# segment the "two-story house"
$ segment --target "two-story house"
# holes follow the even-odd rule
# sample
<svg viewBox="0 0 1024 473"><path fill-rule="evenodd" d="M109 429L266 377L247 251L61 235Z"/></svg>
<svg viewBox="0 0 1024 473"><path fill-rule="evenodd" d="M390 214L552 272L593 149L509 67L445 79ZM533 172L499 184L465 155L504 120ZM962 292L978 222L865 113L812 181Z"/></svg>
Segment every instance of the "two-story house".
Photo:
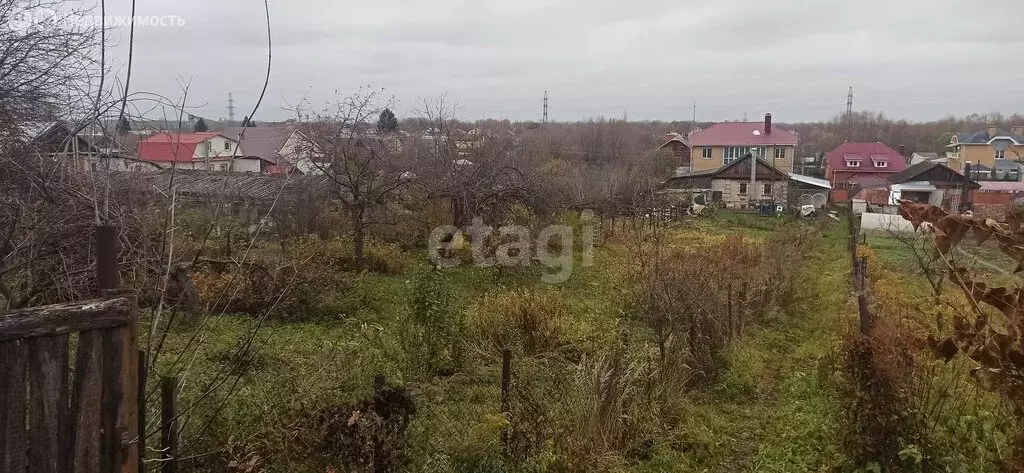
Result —
<svg viewBox="0 0 1024 473"><path fill-rule="evenodd" d="M245 156L238 145L238 141L218 132L198 132L196 133L158 133L143 139L139 142L137 152L139 159L166 167L174 166L181 169L246 172L263 172L270 163L256 156Z"/></svg>
<svg viewBox="0 0 1024 473"><path fill-rule="evenodd" d="M947 147L947 156L951 163L956 162L959 167L955 169L962 172L965 163L972 163L972 171L977 171L979 164L982 169L990 171L1004 169L1007 162L1016 162L1024 159L1024 125L1012 126L1008 132L992 125L983 130L971 133L961 133L952 136Z"/></svg>
<svg viewBox="0 0 1024 473"><path fill-rule="evenodd" d="M688 138L691 150L692 171L716 170L742 158L748 154L770 163L779 170L786 172L792 172L798 137L794 132L780 129L773 129L771 114L766 114L763 122L731 122L719 123L702 130L692 132Z"/></svg>
<svg viewBox="0 0 1024 473"><path fill-rule="evenodd" d="M846 201L853 196L848 195L848 191L858 185L870 187L881 183L885 183L890 175L904 171L907 167L906 158L896 151L882 143L860 142L846 142L825 155L825 173L826 177L832 185L832 202L839 202Z"/></svg>

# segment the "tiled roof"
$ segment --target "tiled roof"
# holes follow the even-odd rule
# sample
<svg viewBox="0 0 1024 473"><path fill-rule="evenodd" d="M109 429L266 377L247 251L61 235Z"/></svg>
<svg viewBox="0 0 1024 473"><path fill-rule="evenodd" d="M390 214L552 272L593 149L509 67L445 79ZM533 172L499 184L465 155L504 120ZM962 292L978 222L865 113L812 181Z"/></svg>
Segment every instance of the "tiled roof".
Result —
<svg viewBox="0 0 1024 473"><path fill-rule="evenodd" d="M776 127L775 126L770 134L764 134L764 122L727 122L716 124L694 133L689 136L691 146L734 146L781 145L798 145L798 138L795 133ZM755 130L758 134L754 134Z"/></svg>
<svg viewBox="0 0 1024 473"><path fill-rule="evenodd" d="M898 172L906 169L906 159L896 151L881 143L861 142L846 142L825 155L826 167L830 170L845 170L863 172ZM872 166L863 164L859 167L847 167L846 160L859 160L864 161L869 158L873 160L888 160L887 168L876 168Z"/></svg>

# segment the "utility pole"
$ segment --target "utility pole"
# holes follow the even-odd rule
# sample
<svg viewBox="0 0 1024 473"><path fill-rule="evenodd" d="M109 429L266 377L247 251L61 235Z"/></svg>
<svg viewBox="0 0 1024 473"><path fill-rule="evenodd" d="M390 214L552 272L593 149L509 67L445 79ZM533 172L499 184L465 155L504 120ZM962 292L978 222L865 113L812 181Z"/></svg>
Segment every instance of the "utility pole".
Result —
<svg viewBox="0 0 1024 473"><path fill-rule="evenodd" d="M548 102L548 92L549 91L545 90L543 100L543 107L542 124L547 124L549 119L548 110L549 107Z"/></svg>
<svg viewBox="0 0 1024 473"><path fill-rule="evenodd" d="M693 103L693 113L692 118L693 126L696 127L696 102L694 98Z"/></svg>
<svg viewBox="0 0 1024 473"><path fill-rule="evenodd" d="M235 118L235 102L233 98L233 94L229 92L228 107L229 120L234 122Z"/></svg>
<svg viewBox="0 0 1024 473"><path fill-rule="evenodd" d="M853 97L853 89L851 85L848 91L847 100L846 117L848 130L847 131L848 135L847 137L847 141L853 141L853 119L852 115Z"/></svg>

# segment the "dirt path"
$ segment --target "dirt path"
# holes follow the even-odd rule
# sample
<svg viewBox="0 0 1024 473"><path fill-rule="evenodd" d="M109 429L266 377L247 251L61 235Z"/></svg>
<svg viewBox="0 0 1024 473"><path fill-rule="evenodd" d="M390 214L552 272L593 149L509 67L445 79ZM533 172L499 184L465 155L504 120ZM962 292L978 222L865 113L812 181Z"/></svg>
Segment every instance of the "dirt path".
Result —
<svg viewBox="0 0 1024 473"><path fill-rule="evenodd" d="M727 355L727 371L719 384L697 395L692 422L686 433L693 440L686 462L678 471L730 472L747 471L767 472L830 471L841 459L835 435L840 420L834 392L835 352L845 327L842 316L847 307L848 285L846 266L848 261L841 229L834 229L828 233L808 259L801 277L803 282L788 312L768 317Z"/></svg>

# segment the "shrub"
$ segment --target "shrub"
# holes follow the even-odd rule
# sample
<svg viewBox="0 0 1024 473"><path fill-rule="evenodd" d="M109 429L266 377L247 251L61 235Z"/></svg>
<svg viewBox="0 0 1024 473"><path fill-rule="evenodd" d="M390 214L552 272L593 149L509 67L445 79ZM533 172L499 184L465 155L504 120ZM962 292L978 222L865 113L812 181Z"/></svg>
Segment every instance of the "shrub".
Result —
<svg viewBox="0 0 1024 473"><path fill-rule="evenodd" d="M408 314L400 323L400 330L403 346L403 350L409 365L417 371L433 374L449 375L461 369L463 357L464 321L462 312L455 307L447 281L442 274L436 271L427 271L414 277L413 295Z"/></svg>
<svg viewBox="0 0 1024 473"><path fill-rule="evenodd" d="M561 347L566 341L566 321L569 311L569 306L564 297L556 292L550 291L521 290L491 293L484 296L471 307L469 315L470 327L477 340L483 344L485 350L493 353L505 348L515 348L529 354L551 351Z"/></svg>

